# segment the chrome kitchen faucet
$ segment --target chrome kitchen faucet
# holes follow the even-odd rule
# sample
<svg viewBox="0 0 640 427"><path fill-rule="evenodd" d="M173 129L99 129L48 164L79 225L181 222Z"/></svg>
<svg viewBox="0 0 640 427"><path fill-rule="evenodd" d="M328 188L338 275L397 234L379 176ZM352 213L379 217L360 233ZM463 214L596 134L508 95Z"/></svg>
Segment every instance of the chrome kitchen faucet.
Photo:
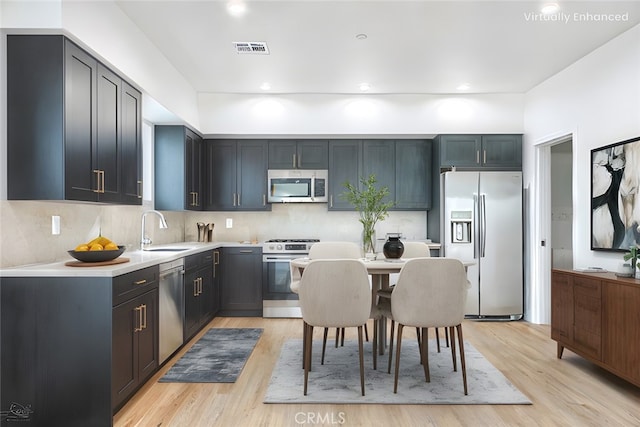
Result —
<svg viewBox="0 0 640 427"><path fill-rule="evenodd" d="M145 250L145 245L150 245L152 242L150 238L145 236L146 215L150 213L156 214L159 218L159 229L167 229L168 227L167 223L162 213L158 211L154 210L148 210L143 212L141 222L141 237L140 246L141 250Z"/></svg>

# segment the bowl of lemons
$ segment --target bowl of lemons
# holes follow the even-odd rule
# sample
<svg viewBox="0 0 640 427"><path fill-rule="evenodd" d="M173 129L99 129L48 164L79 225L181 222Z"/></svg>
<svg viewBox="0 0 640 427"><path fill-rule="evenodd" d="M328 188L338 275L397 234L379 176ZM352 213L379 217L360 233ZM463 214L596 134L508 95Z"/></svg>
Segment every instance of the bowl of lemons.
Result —
<svg viewBox="0 0 640 427"><path fill-rule="evenodd" d="M104 236L99 236L87 243L81 243L73 250L69 250L68 253L74 258L83 262L102 262L114 260L120 256L125 250L125 246L120 246Z"/></svg>

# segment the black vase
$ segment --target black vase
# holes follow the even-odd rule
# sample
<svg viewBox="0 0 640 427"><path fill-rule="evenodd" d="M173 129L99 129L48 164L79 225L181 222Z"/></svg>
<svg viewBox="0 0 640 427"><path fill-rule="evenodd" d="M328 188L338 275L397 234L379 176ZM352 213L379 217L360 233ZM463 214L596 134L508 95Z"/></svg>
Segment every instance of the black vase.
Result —
<svg viewBox="0 0 640 427"><path fill-rule="evenodd" d="M386 258L396 259L400 258L404 252L404 245L400 240L400 236L389 236L383 247L383 252Z"/></svg>

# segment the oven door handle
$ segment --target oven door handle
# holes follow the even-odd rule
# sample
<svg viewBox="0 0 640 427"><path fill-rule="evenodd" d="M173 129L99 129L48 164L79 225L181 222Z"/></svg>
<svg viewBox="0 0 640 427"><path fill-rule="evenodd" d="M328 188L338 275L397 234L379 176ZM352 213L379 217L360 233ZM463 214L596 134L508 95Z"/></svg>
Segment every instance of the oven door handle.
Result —
<svg viewBox="0 0 640 427"><path fill-rule="evenodd" d="M293 260L296 259L301 258L301 256L277 256L263 255L263 262L269 263L284 262L288 263Z"/></svg>

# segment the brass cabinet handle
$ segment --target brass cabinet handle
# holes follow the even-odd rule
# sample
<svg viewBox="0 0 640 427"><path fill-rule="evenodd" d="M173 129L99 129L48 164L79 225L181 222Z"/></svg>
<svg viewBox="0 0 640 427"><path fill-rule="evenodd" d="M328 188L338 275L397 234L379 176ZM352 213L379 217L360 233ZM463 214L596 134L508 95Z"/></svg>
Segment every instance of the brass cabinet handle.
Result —
<svg viewBox="0 0 640 427"><path fill-rule="evenodd" d="M487 159L486 158L486 150L483 150L483 163L486 163Z"/></svg>
<svg viewBox="0 0 640 427"><path fill-rule="evenodd" d="M241 193L238 193L237 198L237 205L240 206L241 206Z"/></svg>
<svg viewBox="0 0 640 427"><path fill-rule="evenodd" d="M480 163L479 154L479 149L476 153L476 163L480 164L478 163Z"/></svg>
<svg viewBox="0 0 640 427"><path fill-rule="evenodd" d="M134 332L138 332L142 330L142 306L139 306L134 308L134 312L136 312L137 316L137 325L134 326Z"/></svg>
<svg viewBox="0 0 640 427"><path fill-rule="evenodd" d="M193 296L196 297L197 297L198 293L197 295L198 288L197 284L198 282L198 278L197 278L193 280Z"/></svg>
<svg viewBox="0 0 640 427"><path fill-rule="evenodd" d="M141 318L142 320L141 326L141 330L146 329L147 327L147 308L146 304L142 304L144 305L141 305L141 314L143 311L143 314Z"/></svg>
<svg viewBox="0 0 640 427"><path fill-rule="evenodd" d="M142 180L138 180L137 183L137 198L142 199L142 185L143 181Z"/></svg>
<svg viewBox="0 0 640 427"><path fill-rule="evenodd" d="M199 278L199 295L203 293L203 279L201 278Z"/></svg>
<svg viewBox="0 0 640 427"><path fill-rule="evenodd" d="M236 204L236 193L233 193L233 205L235 208Z"/></svg>
<svg viewBox="0 0 640 427"><path fill-rule="evenodd" d="M333 207L333 195L330 195L330 207Z"/></svg>
<svg viewBox="0 0 640 427"><path fill-rule="evenodd" d="M100 170L96 169L95 169L92 171L95 175L96 173L96 189L93 190L93 192L98 193L100 193Z"/></svg>
<svg viewBox="0 0 640 427"><path fill-rule="evenodd" d="M141 285L146 284L147 280L146 279L143 279L141 280L136 281L135 280L134 285Z"/></svg>

